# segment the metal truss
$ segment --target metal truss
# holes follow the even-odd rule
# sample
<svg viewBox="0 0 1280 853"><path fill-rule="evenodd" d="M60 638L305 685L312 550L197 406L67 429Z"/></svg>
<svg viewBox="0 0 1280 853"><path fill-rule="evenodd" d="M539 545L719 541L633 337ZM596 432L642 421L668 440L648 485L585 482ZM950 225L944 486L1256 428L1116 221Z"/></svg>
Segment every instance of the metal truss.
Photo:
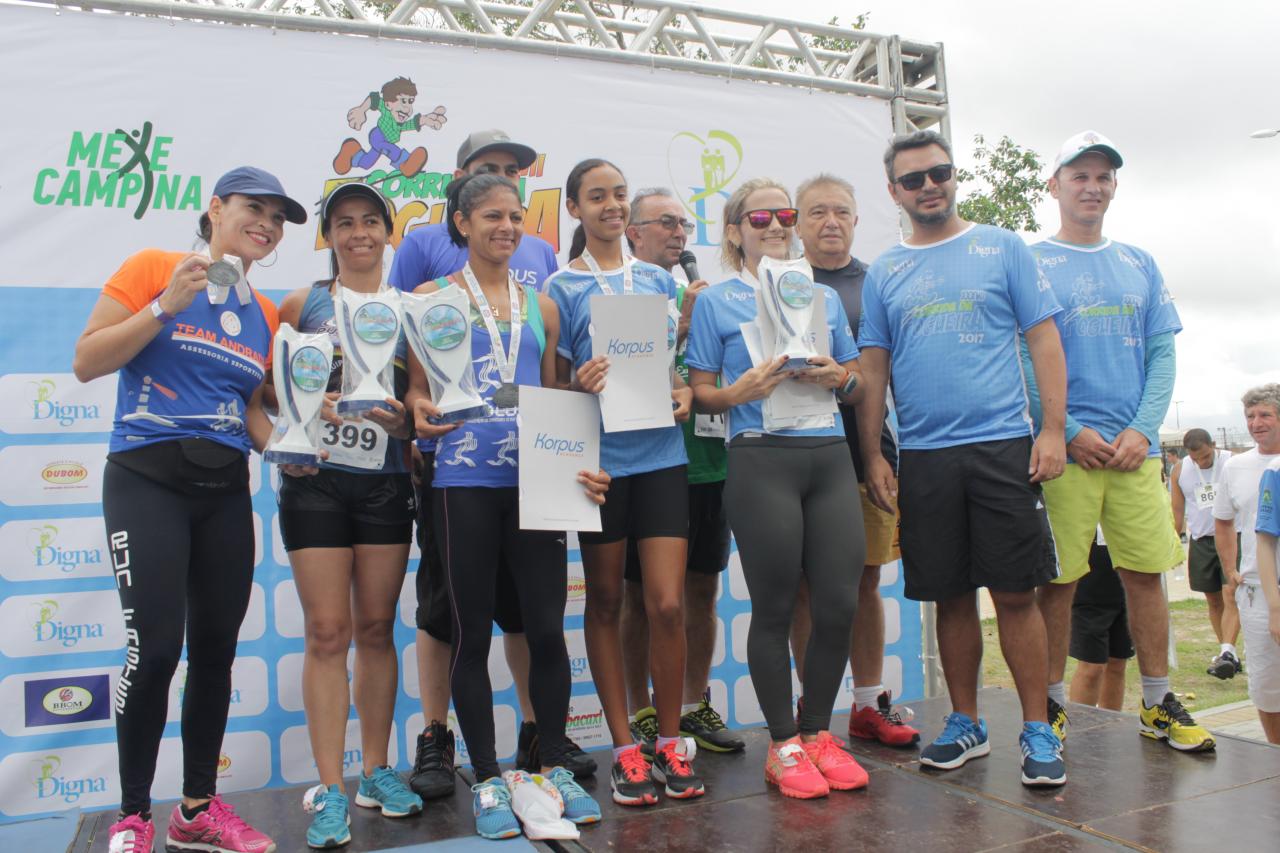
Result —
<svg viewBox="0 0 1280 853"><path fill-rule="evenodd" d="M605 61L772 83L889 100L897 133L933 126L950 136L943 46L845 27L801 22L662 0L498 0L392 0L94 0L16 0L22 3L97 11L454 44Z"/></svg>

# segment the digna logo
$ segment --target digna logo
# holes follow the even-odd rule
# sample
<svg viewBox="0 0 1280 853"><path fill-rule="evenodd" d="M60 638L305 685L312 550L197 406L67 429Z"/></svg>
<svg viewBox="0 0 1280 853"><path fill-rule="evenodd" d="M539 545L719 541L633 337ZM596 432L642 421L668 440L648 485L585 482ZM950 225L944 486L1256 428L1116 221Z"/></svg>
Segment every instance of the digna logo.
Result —
<svg viewBox="0 0 1280 853"><path fill-rule="evenodd" d="M80 549L59 547L57 543L59 528L51 524L47 524L31 528L28 534L28 543L32 551L36 567L41 568L55 566L64 573L73 572L83 565L98 565L102 563L103 557L101 550L94 548L84 548Z"/></svg>
<svg viewBox="0 0 1280 853"><path fill-rule="evenodd" d="M38 421L52 420L64 427L72 426L79 420L96 420L101 418L100 407L95 404L73 404L59 402L56 398L57 385L52 379L46 378L36 382L30 382L33 420Z"/></svg>
<svg viewBox="0 0 1280 853"><path fill-rule="evenodd" d="M62 762L58 755L47 755L34 761L38 769L34 782L38 800L60 799L67 804L74 804L82 795L106 792L107 783L105 777L72 777L59 774Z"/></svg>
<svg viewBox="0 0 1280 853"><path fill-rule="evenodd" d="M534 440L534 448L551 452L557 456L581 456L585 450L585 440L573 441L566 439L558 439L546 433L538 433Z"/></svg>
<svg viewBox="0 0 1280 853"><path fill-rule="evenodd" d="M58 603L52 599L46 599L35 605L37 617L34 624L35 638L38 643L55 642L66 648L73 648L83 639L98 639L104 637L104 625L100 623L67 624L56 619L59 609Z"/></svg>

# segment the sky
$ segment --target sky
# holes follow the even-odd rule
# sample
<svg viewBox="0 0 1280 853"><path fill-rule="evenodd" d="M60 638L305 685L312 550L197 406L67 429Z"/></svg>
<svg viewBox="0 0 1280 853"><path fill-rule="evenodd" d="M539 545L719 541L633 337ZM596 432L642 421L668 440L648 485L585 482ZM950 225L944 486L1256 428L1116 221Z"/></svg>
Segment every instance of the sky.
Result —
<svg viewBox="0 0 1280 853"><path fill-rule="evenodd" d="M1240 397L1250 386L1280 380L1280 204L1273 189L1280 184L1280 138L1250 139L1250 131L1280 127L1280 67L1274 47L1280 32L1280 3L1251 0L1191 4L1180 0L1079 0L1069 5L1007 0L912 0L789 0L786 16L810 22L849 21L852 13L868 11L868 31L945 44L952 134L959 165L971 165L972 137L981 132L991 142L1006 134L1050 162L1064 139L1088 128L1109 137L1125 159L1103 233L1152 252L1176 301L1185 330L1178 337L1178 376L1166 428L1244 429ZM776 0L711 0L711 5L764 15L777 14ZM1056 203L1050 198L1038 211L1042 237L1051 235L1059 224Z"/></svg>

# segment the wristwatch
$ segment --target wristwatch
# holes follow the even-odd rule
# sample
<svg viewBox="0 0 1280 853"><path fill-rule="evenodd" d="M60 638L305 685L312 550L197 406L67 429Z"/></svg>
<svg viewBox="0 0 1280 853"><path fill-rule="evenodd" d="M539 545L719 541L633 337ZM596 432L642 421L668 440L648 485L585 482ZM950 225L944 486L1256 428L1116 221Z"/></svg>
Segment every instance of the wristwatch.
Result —
<svg viewBox="0 0 1280 853"><path fill-rule="evenodd" d="M158 297L150 303L150 310L153 316L163 324L165 324L174 319L175 315L170 314L161 307Z"/></svg>
<svg viewBox="0 0 1280 853"><path fill-rule="evenodd" d="M851 394L858 384L858 378L857 374L846 368L846 376L843 382L838 389L839 394L846 397Z"/></svg>

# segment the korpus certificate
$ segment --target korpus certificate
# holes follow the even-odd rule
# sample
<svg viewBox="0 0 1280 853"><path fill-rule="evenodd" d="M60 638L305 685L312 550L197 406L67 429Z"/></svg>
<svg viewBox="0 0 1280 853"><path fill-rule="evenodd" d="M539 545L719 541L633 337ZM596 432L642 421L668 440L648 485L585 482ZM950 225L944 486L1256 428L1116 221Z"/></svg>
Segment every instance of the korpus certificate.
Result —
<svg viewBox="0 0 1280 853"><path fill-rule="evenodd" d="M601 530L600 508L586 496L585 488L577 479L579 470L596 471L599 467L600 410L594 395L523 385L520 390L519 427L519 494L520 528L535 530L567 530L597 532Z"/></svg>
<svg viewBox="0 0 1280 853"><path fill-rule="evenodd" d="M671 394L672 381L668 345L668 301L661 294L640 295L594 295L590 300L592 347L593 356L606 356L610 363L605 389L598 395L605 433L674 426Z"/></svg>

